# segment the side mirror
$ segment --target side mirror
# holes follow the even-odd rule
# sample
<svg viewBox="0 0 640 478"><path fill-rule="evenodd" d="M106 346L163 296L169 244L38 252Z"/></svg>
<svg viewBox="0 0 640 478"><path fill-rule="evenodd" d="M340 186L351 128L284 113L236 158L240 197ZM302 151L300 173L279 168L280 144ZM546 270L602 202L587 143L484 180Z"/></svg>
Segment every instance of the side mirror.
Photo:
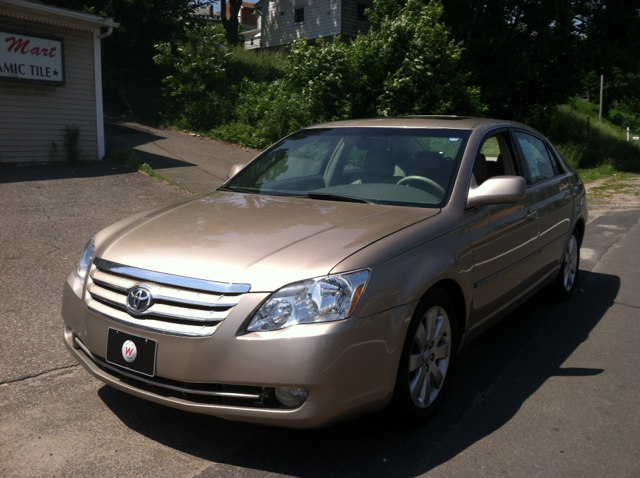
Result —
<svg viewBox="0 0 640 478"><path fill-rule="evenodd" d="M470 188L467 201L467 208L485 205L493 205L518 202L523 199L526 193L526 183L523 177L517 176L497 176L488 179L479 186Z"/></svg>
<svg viewBox="0 0 640 478"><path fill-rule="evenodd" d="M238 173L245 165L246 164L240 163L234 163L229 169L227 175L227 179L230 179Z"/></svg>

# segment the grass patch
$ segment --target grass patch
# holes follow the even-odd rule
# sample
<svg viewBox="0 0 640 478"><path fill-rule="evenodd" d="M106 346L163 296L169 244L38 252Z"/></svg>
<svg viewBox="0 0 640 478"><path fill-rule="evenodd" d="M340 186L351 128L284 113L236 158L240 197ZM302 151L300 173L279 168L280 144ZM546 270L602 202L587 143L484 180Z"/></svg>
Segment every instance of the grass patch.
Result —
<svg viewBox="0 0 640 478"><path fill-rule="evenodd" d="M603 118L602 122L598 122L598 105L575 99L566 105L537 109L526 121L545 134L554 144L572 167L579 170L595 170L590 180L608 176L610 172L636 171L640 170L640 145L638 141L626 142L626 126L618 126Z"/></svg>
<svg viewBox="0 0 640 478"><path fill-rule="evenodd" d="M195 195L195 193L187 188L155 172L151 166L147 163L141 163L140 159L136 152L129 146L116 149L110 156L109 160L114 163L127 166L134 170L139 171L151 177L158 179L171 185L190 194Z"/></svg>
<svg viewBox="0 0 640 478"><path fill-rule="evenodd" d="M613 166L609 164L605 164L598 167L589 169L578 169L578 172L582 180L585 184L589 183L595 180L602 179L613 176L617 172Z"/></svg>
<svg viewBox="0 0 640 478"><path fill-rule="evenodd" d="M623 198L625 196L633 196L640 197L640 173L618 173L606 174L612 171L605 169L603 170L588 170L580 172L584 182L591 182L584 179L585 177L592 178L591 181L598 179L606 179L600 185L591 187L588 191L589 197L593 199L609 199L613 197Z"/></svg>

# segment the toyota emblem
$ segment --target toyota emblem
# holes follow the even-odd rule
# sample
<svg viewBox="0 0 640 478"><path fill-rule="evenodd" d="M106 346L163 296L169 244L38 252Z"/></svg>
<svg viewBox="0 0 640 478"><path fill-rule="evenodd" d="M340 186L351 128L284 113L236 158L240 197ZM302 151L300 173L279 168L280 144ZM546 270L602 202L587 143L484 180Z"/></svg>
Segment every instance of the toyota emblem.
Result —
<svg viewBox="0 0 640 478"><path fill-rule="evenodd" d="M126 308L130 313L135 315L140 314L147 310L152 304L152 296L150 290L143 286L137 286L129 291L126 301Z"/></svg>

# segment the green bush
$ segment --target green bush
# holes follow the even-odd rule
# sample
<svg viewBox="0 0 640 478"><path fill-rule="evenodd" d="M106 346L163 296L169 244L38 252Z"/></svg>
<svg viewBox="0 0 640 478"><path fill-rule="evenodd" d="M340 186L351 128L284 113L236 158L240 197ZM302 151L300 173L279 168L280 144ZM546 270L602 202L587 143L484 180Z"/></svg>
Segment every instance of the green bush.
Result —
<svg viewBox="0 0 640 478"><path fill-rule="evenodd" d="M619 110L610 110L607 119L613 124L622 128L625 133L628 126L632 132L638 132L640 129L640 120L633 115Z"/></svg>
<svg viewBox="0 0 640 478"><path fill-rule="evenodd" d="M204 132L233 120L237 99L242 90L238 87L245 78L258 83L272 82L281 76L285 57L280 53L257 54L240 48L228 49L224 44L226 36L221 26L212 27L208 25L194 24L187 31L186 39L179 42L157 44L158 53L154 59L157 65L167 68L172 73L163 80L165 97L170 106L164 114L164 121L186 130Z"/></svg>
<svg viewBox="0 0 640 478"><path fill-rule="evenodd" d="M239 89L232 124L221 125L210 133L217 138L254 147L265 147L287 134L311 124L343 119L414 114L481 114L484 109L480 103L477 89L466 86L466 76L459 71L458 63L462 49L460 45L449 40L448 30L438 22L442 14L442 6L434 1L426 5L420 0L410 0L395 18L383 18L378 29L365 36L360 35L350 44L320 39L313 46L302 40L291 44L288 62L283 65L283 77L268 84L261 84L246 77Z"/></svg>
<svg viewBox="0 0 640 478"><path fill-rule="evenodd" d="M626 131L603 118L602 122L598 121L598 105L575 99L566 105L535 109L527 119L527 123L538 129L550 139L573 168L577 169L592 168L604 165L610 165L618 171L631 171L640 170L640 145L634 141L626 142Z"/></svg>

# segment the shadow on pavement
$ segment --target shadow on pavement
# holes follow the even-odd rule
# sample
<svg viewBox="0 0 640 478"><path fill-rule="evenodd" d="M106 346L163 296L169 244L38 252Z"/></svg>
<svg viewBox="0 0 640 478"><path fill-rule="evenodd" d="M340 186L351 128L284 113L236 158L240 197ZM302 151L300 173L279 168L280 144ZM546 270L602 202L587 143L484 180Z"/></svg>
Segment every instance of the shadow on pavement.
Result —
<svg viewBox="0 0 640 478"><path fill-rule="evenodd" d="M602 369L562 368L562 364L584 342L614 301L620 288L620 278L616 276L582 271L577 293L569 303L558 305L539 294L461 352L448 399L435 417L422 428L410 430L395 429L384 426L380 415L372 415L321 430L291 430L228 422L217 418L188 413L144 401L106 386L99 390L99 397L128 427L149 438L172 448L219 464L202 472L199 477L220 476L221 466L229 465L271 473L304 477L362 477L381 476L412 477L425 473L450 459L503 426L516 414L526 400L551 377L589 376L603 373Z"/></svg>
<svg viewBox="0 0 640 478"><path fill-rule="evenodd" d="M156 142L166 139L166 138L132 126L105 122L105 137L107 157L118 148L128 146L135 148L150 143L155 143L156 149L163 150L163 146ZM193 166L198 166L193 163L162 154L149 152L136 149L136 152L140 158L141 162L149 164L154 169L160 169ZM171 153L167 151L167 154L171 155Z"/></svg>
<svg viewBox="0 0 640 478"><path fill-rule="evenodd" d="M127 167L109 162L101 161L96 162L71 164L67 163L54 163L47 165L19 166L0 166L0 183L32 182L76 178L86 178L108 176L135 173L132 169Z"/></svg>

